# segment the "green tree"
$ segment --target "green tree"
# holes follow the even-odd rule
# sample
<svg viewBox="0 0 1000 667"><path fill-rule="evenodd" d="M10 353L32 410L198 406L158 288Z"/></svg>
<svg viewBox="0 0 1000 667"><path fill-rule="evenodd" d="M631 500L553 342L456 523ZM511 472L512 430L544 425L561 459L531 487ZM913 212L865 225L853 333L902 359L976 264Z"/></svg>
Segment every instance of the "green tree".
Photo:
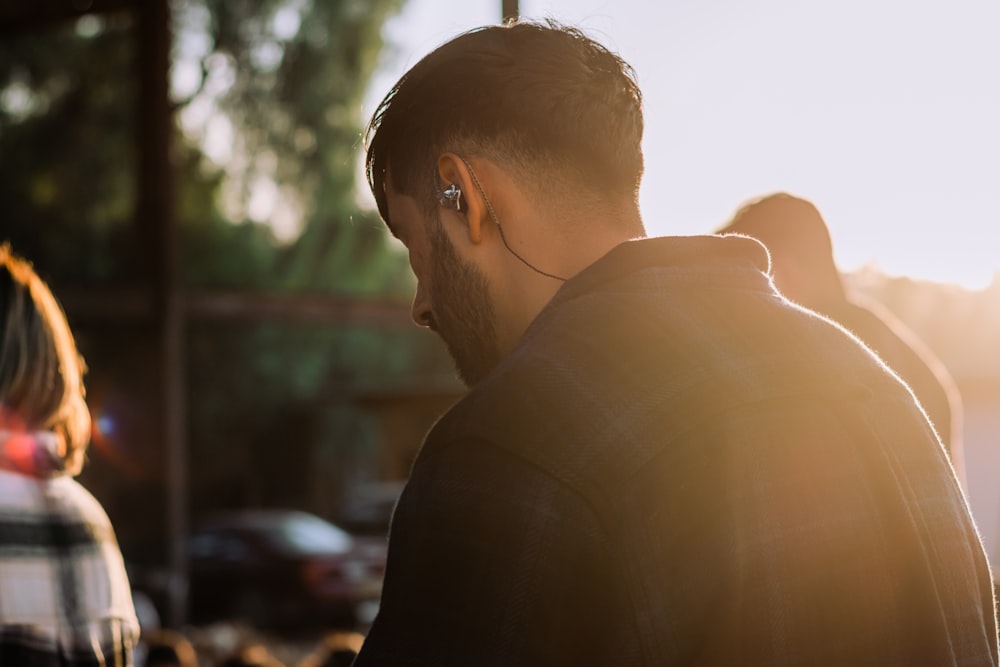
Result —
<svg viewBox="0 0 1000 667"><path fill-rule="evenodd" d="M406 300L414 288L404 255L389 240L376 215L357 206L355 192L361 147L361 102L381 48L381 25L402 3L396 0L174 0L171 87L177 127L173 149L176 218L180 234L181 280L190 289L216 288ZM136 188L136 45L131 14L87 15L70 25L5 37L0 43L0 200L5 201L1 232L58 287L143 286L145 261L137 251ZM269 487L267 477L276 470L274 452L288 452L298 472L319 460L333 462L366 456L375 446L371 422L353 403L357 386L440 373L449 366L440 344L410 328L258 322L198 321L188 326L190 441L196 510L224 502L289 502L288 493L304 491L278 479ZM89 322L78 328L82 349L90 361L94 403L120 406L119 453L137 463L137 479L162 471L158 424L150 417L128 428L128 416L156 414L155 332L145 325ZM118 486L123 514L135 507L135 489L111 469L102 470L97 453L90 474ZM138 508L136 523L148 522L148 515ZM245 479L264 479L249 490Z"/></svg>
<svg viewBox="0 0 1000 667"><path fill-rule="evenodd" d="M366 84L375 68L381 44L380 29L386 17L400 6L400 0L309 2L302 0L233 1L229 0L185 0L176 4L178 41L174 52L179 72L188 72L189 96L179 101L181 124L201 148L220 142L219 132L231 131L231 140L214 151L224 157L218 191L226 218L251 226L268 216L278 235L295 240L279 245L268 278L271 288L330 291L355 294L408 294L412 285L398 254L388 248L381 224L371 212L359 210L355 200L356 176L361 140L361 106ZM255 279L260 267L254 265L254 276L216 262L190 263L189 279L198 283L231 284ZM214 243L227 244L232 240L223 233ZM205 220L202 225L215 230L219 226ZM202 248L213 244L203 237Z"/></svg>
<svg viewBox="0 0 1000 667"><path fill-rule="evenodd" d="M134 61L129 19L122 15L111 15L98 22L82 20L75 25L49 31L7 35L0 41L0 197L5 206L0 218L3 237L12 241L17 251L34 260L48 277L64 284L100 285L129 280L137 270L128 251L130 222L135 203L133 120L130 101L135 95L134 79L123 75Z"/></svg>
<svg viewBox="0 0 1000 667"><path fill-rule="evenodd" d="M177 216L182 235L182 278L191 285L405 295L411 290L402 259L388 244L377 217L355 204L355 192L361 137L361 101L381 47L381 26L402 0L328 0L175 0L172 86L179 131L175 144ZM5 203L2 235L15 241L22 254L38 259L57 281L86 285L130 283L142 270L135 248L135 132L135 48L132 15L122 12L81 17L75 24L5 36L0 45L0 193Z"/></svg>

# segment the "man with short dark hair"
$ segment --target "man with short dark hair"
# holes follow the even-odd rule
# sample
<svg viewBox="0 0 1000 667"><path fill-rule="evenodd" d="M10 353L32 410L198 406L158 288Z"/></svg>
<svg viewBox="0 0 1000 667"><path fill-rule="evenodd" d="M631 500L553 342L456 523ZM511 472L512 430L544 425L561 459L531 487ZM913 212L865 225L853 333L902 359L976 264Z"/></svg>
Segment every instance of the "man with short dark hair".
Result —
<svg viewBox="0 0 1000 667"><path fill-rule="evenodd" d="M936 435L905 386L842 329L781 297L769 281L766 250L752 238L715 236L645 239L637 201L643 125L639 90L628 64L580 32L554 25L523 23L471 31L438 48L407 72L384 100L369 128L368 175L381 215L406 246L418 281L413 318L442 336L470 390L428 433L394 515L382 606L356 664L449 666L747 664L996 665L997 640L989 566L971 517Z"/></svg>

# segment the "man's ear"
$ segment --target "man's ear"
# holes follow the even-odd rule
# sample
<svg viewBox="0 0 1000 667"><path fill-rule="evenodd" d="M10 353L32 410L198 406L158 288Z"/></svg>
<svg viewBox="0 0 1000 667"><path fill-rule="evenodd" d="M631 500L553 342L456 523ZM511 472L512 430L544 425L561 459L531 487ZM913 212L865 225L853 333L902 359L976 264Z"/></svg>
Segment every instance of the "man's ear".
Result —
<svg viewBox="0 0 1000 667"><path fill-rule="evenodd" d="M471 165L459 155L449 152L438 157L436 174L438 181L439 192L448 193L447 205L453 202L462 204L454 209L464 219L470 241L478 245L482 240L482 227L490 220L483 196L476 179L471 172ZM448 191L452 186L456 186L460 194L454 194L454 190Z"/></svg>

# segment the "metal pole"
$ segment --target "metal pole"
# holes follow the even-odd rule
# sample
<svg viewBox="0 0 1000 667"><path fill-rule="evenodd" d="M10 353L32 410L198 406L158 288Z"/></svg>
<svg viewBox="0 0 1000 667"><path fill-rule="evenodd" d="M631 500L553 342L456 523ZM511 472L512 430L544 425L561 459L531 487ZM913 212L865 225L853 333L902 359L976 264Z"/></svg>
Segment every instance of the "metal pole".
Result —
<svg viewBox="0 0 1000 667"><path fill-rule="evenodd" d="M519 16L519 4L518 0L502 0L502 13L503 21L506 22L512 20L516 20Z"/></svg>
<svg viewBox="0 0 1000 667"><path fill-rule="evenodd" d="M171 42L169 0L146 0L136 4L139 72L138 128L139 160L139 189L136 225L147 226L142 232L144 256L150 257L153 312L159 334L162 387L161 407L164 456L167 481L167 531L171 577L168 623L173 627L182 627L187 603L187 567L184 546L187 530L187 474L185 398L184 315L178 285L178 248L176 224L173 213L173 183L170 156L173 122L168 89L169 58Z"/></svg>

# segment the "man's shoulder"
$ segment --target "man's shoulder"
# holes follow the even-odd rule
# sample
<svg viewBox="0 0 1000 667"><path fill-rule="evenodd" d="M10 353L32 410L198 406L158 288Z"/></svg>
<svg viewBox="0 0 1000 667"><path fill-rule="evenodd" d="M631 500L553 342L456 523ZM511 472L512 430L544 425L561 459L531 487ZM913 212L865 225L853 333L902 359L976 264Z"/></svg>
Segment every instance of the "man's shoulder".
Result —
<svg viewBox="0 0 1000 667"><path fill-rule="evenodd" d="M714 366L698 363L695 348L702 348L702 333L694 324L695 314L672 312L678 305L664 295L638 289L630 294L593 291L551 309L526 335L524 339L491 375L470 391L430 431L424 449L428 456L460 441L462 447L488 447L500 449L572 486L585 487L596 477L613 484L619 473L625 478L634 464L629 454L635 450L647 451L667 445L676 431L691 424L691 406L713 391L726 364L721 360ZM718 401L703 407L716 409Z"/></svg>
<svg viewBox="0 0 1000 667"><path fill-rule="evenodd" d="M892 380L866 350L830 322L788 302L755 279L714 270L690 281L662 275L654 266L644 272L627 274L555 302L533 323L521 342L494 372L462 399L434 429L429 440L482 439L555 473L573 480L595 476L614 479L616 470L626 477L643 458L677 439L678 434L740 406L796 396L810 390L827 397L861 384L880 384Z"/></svg>

